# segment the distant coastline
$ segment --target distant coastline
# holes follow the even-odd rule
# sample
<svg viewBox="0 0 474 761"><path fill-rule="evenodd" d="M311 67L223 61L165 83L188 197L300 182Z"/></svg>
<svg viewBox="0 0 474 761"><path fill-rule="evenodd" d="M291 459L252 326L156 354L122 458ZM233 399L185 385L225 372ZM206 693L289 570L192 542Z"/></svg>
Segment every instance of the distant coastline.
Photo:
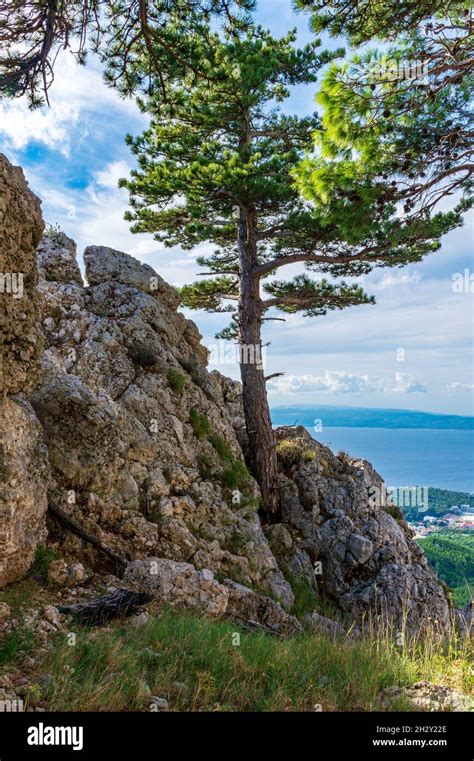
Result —
<svg viewBox="0 0 474 761"><path fill-rule="evenodd" d="M271 410L273 425L299 424L311 429L320 421L324 427L405 429L474 430L474 416L449 415L399 409L393 409L315 405L274 406Z"/></svg>

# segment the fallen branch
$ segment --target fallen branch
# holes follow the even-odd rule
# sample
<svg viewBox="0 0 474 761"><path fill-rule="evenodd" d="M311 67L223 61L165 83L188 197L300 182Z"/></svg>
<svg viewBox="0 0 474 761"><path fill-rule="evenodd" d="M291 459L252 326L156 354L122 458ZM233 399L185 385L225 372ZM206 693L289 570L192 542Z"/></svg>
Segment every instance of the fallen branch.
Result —
<svg viewBox="0 0 474 761"><path fill-rule="evenodd" d="M52 502L49 502L48 507L49 512L53 515L70 530L78 536L94 546L116 563L124 570L127 565L128 560L106 546L101 541L98 537L88 531L84 528L73 518Z"/></svg>
<svg viewBox="0 0 474 761"><path fill-rule="evenodd" d="M77 623L91 625L100 625L116 617L124 617L133 615L143 605L150 602L152 598L149 594L136 592L122 589L118 589L109 595L97 598L84 602L68 606L58 606L59 612L64 614L71 615Z"/></svg>

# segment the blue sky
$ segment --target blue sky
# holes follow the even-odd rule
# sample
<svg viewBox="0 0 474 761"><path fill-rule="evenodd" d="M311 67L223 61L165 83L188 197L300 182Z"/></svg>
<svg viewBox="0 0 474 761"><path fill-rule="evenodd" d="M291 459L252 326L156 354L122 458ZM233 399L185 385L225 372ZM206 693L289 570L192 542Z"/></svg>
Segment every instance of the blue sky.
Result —
<svg viewBox="0 0 474 761"><path fill-rule="evenodd" d="M285 323L266 323L266 373L282 372L286 375L268 384L272 404L316 403L376 407L391 407L473 415L473 295L468 288L461 292L453 291L453 275L472 271L473 226L471 217L464 226L444 238L442 249L421 263L401 269L381 270L358 280L377 298L376 306L361 306L313 320L290 315ZM208 248L204 246L192 252L164 248L147 234L131 235L122 215L127 207L127 192L117 188L117 178L127 175L134 162L123 140L126 133L138 134L148 123L132 101L123 101L102 83L100 65L92 59L87 67L78 67L68 53L61 54L51 95L51 107L30 113L24 101L0 102L0 148L14 163L22 165L31 187L42 198L45 220L56 224L77 241L79 253L89 244L107 245L129 253L154 267L166 280L178 285L194 280L199 269L194 258ZM311 39L306 17L292 13L289 0L260 0L259 20L278 35L297 25L301 44ZM228 349L215 341L212 335L224 325L225 316L195 312L191 314L217 361L212 366L237 379L238 367ZM315 87L297 88L284 108L301 116L314 110ZM299 269L286 268L284 277L291 277Z"/></svg>

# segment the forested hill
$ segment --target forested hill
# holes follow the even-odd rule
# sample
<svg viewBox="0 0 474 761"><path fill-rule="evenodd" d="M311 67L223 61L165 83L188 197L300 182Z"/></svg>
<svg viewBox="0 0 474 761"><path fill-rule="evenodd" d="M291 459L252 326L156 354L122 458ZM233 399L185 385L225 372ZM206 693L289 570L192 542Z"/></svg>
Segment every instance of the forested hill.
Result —
<svg viewBox="0 0 474 761"><path fill-rule="evenodd" d="M321 419L325 427L340 427L425 429L451 429L474 430L474 416L446 415L407 410L389 409L379 409L321 405L295 405L293 406L280 406L272 408L272 420L274 425L287 425L295 423L308 427L314 426L316 420Z"/></svg>
<svg viewBox="0 0 474 761"><path fill-rule="evenodd" d="M420 512L417 507L410 507L402 508L406 518L409 521L421 520L423 517L428 515L436 517L440 517L454 507L461 507L467 505L474 508L474 494L447 490L429 487L428 492L428 510Z"/></svg>

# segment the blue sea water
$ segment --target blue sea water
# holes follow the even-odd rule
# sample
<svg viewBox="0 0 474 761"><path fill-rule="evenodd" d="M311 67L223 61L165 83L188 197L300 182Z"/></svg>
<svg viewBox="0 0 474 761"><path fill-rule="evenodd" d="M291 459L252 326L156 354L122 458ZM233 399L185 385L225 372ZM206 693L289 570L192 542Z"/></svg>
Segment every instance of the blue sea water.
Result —
<svg viewBox="0 0 474 761"><path fill-rule="evenodd" d="M428 486L457 491L474 493L474 430L434 429L405 429L338 427L325 427L322 432L316 432L308 426L308 430L314 438L330 447L336 454L340 449L355 457L365 458L371 462L389 486Z"/></svg>

